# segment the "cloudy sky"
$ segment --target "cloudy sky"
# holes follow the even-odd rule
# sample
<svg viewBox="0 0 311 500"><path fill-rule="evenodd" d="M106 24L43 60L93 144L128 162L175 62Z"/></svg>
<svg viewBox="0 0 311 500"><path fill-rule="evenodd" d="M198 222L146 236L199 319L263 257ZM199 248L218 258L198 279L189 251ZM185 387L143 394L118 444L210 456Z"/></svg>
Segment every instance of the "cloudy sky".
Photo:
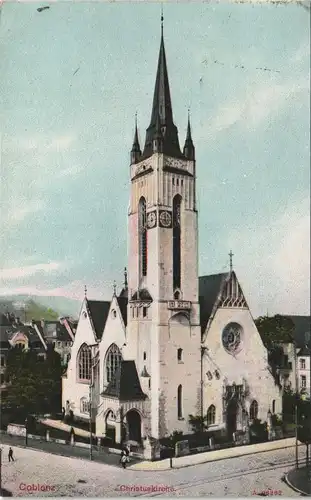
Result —
<svg viewBox="0 0 311 500"><path fill-rule="evenodd" d="M127 211L129 195L129 160L136 110L142 142L150 116L160 37L160 3L151 3L55 2L39 13L37 7L49 4L3 2L1 16L1 189L2 207L1 294L26 293L82 298L86 282L89 298L110 298L114 279L120 287L127 258ZM309 12L300 5L189 3L164 3L165 40L174 116L182 145L185 137L187 110L190 105L194 140L196 148L199 219L199 274L213 274L228 269L229 251L234 250L234 266L254 315L262 313L308 314L310 289L309 268L310 243L309 182Z"/></svg>

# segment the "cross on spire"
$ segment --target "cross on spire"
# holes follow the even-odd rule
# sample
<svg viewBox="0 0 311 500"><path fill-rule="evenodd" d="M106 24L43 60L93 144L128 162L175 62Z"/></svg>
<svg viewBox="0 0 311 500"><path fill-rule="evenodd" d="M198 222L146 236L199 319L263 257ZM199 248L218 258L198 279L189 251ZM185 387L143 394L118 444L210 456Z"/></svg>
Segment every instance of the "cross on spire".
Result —
<svg viewBox="0 0 311 500"><path fill-rule="evenodd" d="M84 293L86 299L87 297L87 287L85 284L84 289Z"/></svg>
<svg viewBox="0 0 311 500"><path fill-rule="evenodd" d="M230 273L232 273L233 268L233 264L232 259L234 255L232 252L232 251L231 249L229 254L230 262Z"/></svg>
<svg viewBox="0 0 311 500"><path fill-rule="evenodd" d="M127 273L127 269L125 266L124 271L124 287L127 291L128 287L128 282Z"/></svg>
<svg viewBox="0 0 311 500"><path fill-rule="evenodd" d="M116 295L116 281L114 281L113 286L113 294Z"/></svg>

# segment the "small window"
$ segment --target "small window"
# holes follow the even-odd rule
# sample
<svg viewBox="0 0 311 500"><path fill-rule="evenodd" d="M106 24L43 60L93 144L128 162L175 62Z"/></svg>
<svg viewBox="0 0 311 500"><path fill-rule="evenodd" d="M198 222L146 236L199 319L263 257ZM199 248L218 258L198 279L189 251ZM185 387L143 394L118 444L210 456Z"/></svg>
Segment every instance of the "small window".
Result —
<svg viewBox="0 0 311 500"><path fill-rule="evenodd" d="M4 367L5 365L5 360L4 356L1 356L1 367Z"/></svg>
<svg viewBox="0 0 311 500"><path fill-rule="evenodd" d="M276 401L274 399L272 402L272 414L275 414L275 405Z"/></svg>
<svg viewBox="0 0 311 500"><path fill-rule="evenodd" d="M258 404L256 400L255 400L251 403L250 408L250 420L254 420L258 418Z"/></svg>
<svg viewBox="0 0 311 500"><path fill-rule="evenodd" d="M306 369L306 364L305 359L300 359L300 369L302 369L302 370Z"/></svg>
<svg viewBox="0 0 311 500"><path fill-rule="evenodd" d="M176 183L178 187L179 185L179 178L177 178Z"/></svg>
<svg viewBox="0 0 311 500"><path fill-rule="evenodd" d="M208 380L212 380L212 373L209 371L206 373Z"/></svg>
<svg viewBox="0 0 311 500"><path fill-rule="evenodd" d="M145 362L146 358L146 352L144 352L143 355L143 359Z"/></svg>
<svg viewBox="0 0 311 500"><path fill-rule="evenodd" d="M183 402L182 389L182 385L179 385L177 391L177 407L178 419L182 419L183 417Z"/></svg>
<svg viewBox="0 0 311 500"><path fill-rule="evenodd" d="M183 179L181 179L181 185L183 188Z"/></svg>
<svg viewBox="0 0 311 500"><path fill-rule="evenodd" d="M212 405L208 408L207 413L207 425L214 425L215 423L216 409L214 405Z"/></svg>
<svg viewBox="0 0 311 500"><path fill-rule="evenodd" d="M177 351L177 356L178 362L182 362L183 360L183 351L180 347Z"/></svg>
<svg viewBox="0 0 311 500"><path fill-rule="evenodd" d="M218 370L215 371L215 376L218 381L220 378L220 374Z"/></svg>
<svg viewBox="0 0 311 500"><path fill-rule="evenodd" d="M117 315L116 310L113 309L111 313L112 317L112 318L116 318Z"/></svg>
<svg viewBox="0 0 311 500"><path fill-rule="evenodd" d="M175 178L173 176L172 180L172 184L175 185Z"/></svg>
<svg viewBox="0 0 311 500"><path fill-rule="evenodd" d="M149 378L148 384L148 388L151 389L151 379Z"/></svg>
<svg viewBox="0 0 311 500"><path fill-rule="evenodd" d="M132 317L133 319L135 315L135 311L133 306L132 311Z"/></svg>
<svg viewBox="0 0 311 500"><path fill-rule="evenodd" d="M139 309L140 308L136 307L136 316L138 319L139 315Z"/></svg>
<svg viewBox="0 0 311 500"><path fill-rule="evenodd" d="M300 384L301 388L306 388L306 375L301 375Z"/></svg>
<svg viewBox="0 0 311 500"><path fill-rule="evenodd" d="M175 291L174 295L174 299L177 300L181 299L180 298L180 293L177 289L177 291Z"/></svg>
<svg viewBox="0 0 311 500"><path fill-rule="evenodd" d="M143 307L143 316L144 318L147 317L147 307Z"/></svg>

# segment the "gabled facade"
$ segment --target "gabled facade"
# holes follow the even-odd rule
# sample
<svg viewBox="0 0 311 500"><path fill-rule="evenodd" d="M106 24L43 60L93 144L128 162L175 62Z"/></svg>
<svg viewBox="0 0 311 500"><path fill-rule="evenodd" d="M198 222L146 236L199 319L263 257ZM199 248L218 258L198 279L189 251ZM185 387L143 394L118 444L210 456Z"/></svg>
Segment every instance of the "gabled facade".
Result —
<svg viewBox="0 0 311 500"><path fill-rule="evenodd" d="M144 147L140 147L136 122L130 165L130 201L128 215L129 252L128 257L129 278L125 273L124 288L118 297L115 292L110 302L99 302L84 300L80 315L67 373L63 380L63 406L80 418L88 418L90 399L97 437L109 436L118 442L124 440L145 445L147 437L158 440L169 435L174 431L190 432L188 420L189 415L207 416L210 429L222 429L231 435L238 430L243 431L257 417L266 422L269 412L280 412L280 392L269 369L266 350L254 323L240 284L232 268L228 273L198 278L198 216L196 202L196 172L195 153L189 117L184 147L180 147L177 127L174 123L162 26L158 63L150 123L147 129Z"/></svg>

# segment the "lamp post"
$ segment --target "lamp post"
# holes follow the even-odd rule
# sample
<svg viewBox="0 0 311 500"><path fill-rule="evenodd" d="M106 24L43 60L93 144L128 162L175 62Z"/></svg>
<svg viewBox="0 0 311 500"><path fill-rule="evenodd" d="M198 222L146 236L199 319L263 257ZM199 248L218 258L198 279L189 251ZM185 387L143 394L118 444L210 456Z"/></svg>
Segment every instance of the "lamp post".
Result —
<svg viewBox="0 0 311 500"><path fill-rule="evenodd" d="M297 470L298 468L298 382L297 361L297 348L296 344L295 339L293 339L294 351L294 355L295 375L295 464Z"/></svg>
<svg viewBox="0 0 311 500"><path fill-rule="evenodd" d="M27 432L28 424L28 420L26 417L25 422L25 444L26 448L28 444L28 437Z"/></svg>
<svg viewBox="0 0 311 500"><path fill-rule="evenodd" d="M204 383L203 378L203 359L204 355L207 350L207 347L203 346L201 346L201 388L201 396L200 394L201 400L201 431L203 434L204 428L204 415L203 396Z"/></svg>

